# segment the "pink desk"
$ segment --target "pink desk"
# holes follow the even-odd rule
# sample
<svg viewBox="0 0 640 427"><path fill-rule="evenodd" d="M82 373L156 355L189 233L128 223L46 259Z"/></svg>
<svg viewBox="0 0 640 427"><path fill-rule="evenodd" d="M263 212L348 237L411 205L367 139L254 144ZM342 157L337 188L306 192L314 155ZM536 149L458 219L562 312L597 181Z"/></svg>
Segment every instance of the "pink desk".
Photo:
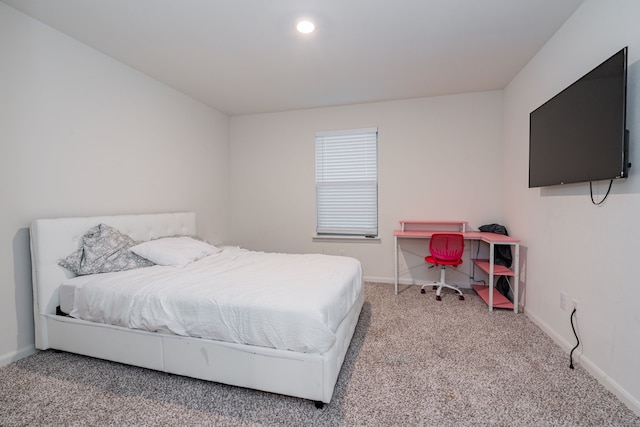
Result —
<svg viewBox="0 0 640 427"><path fill-rule="evenodd" d="M465 240L483 242L489 245L489 259L470 259L474 264L489 275L488 286L472 284L473 288L488 305L489 311L493 311L495 301L495 307L500 307L507 303L509 307L512 305L514 313L518 313L519 263L519 248L520 240L512 237L494 233L466 231L466 222L460 221L401 221L401 230L394 230L395 256L395 295L398 291L399 273L398 269L399 239L430 239L433 234L440 232L457 232L463 235ZM494 277L499 275L512 276L514 280L513 291L514 303L512 304L499 293L494 296ZM514 251L513 269L494 264L495 245L508 245L513 246ZM409 229L415 227L428 227L433 226L448 228L456 228L456 230L439 230Z"/></svg>

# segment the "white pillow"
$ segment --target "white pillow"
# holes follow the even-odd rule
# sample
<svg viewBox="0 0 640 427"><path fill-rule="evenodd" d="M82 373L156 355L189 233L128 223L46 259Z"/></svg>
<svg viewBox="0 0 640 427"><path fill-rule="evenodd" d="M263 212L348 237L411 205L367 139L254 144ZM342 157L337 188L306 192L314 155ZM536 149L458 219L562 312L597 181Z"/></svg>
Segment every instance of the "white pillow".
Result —
<svg viewBox="0 0 640 427"><path fill-rule="evenodd" d="M190 263L220 251L220 249L205 242L184 236L185 237L174 237L162 238L145 242L131 247L130 250L136 254L156 264L166 266L183 267Z"/></svg>

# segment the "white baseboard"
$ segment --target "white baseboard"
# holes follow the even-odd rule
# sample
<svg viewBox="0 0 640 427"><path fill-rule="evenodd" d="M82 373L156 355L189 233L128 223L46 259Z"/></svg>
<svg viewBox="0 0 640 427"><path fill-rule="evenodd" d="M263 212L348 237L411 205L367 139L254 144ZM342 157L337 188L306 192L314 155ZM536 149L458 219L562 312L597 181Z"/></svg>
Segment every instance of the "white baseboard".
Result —
<svg viewBox="0 0 640 427"><path fill-rule="evenodd" d="M424 280L402 279L398 280L399 285L413 285L418 286L429 285L434 282L431 280ZM395 283L393 278L383 277L374 277L368 276L363 278L365 282L370 282L388 284L393 284ZM466 289L471 289L471 286L468 284L452 283L461 288Z"/></svg>
<svg viewBox="0 0 640 427"><path fill-rule="evenodd" d="M377 277L366 276L362 279L366 282L382 283L389 284L393 284L394 282L393 278Z"/></svg>
<svg viewBox="0 0 640 427"><path fill-rule="evenodd" d="M632 396L588 358L581 353L581 348L579 347L574 354L574 363L580 364L583 367L601 384L607 388L611 392L630 409L640 417L640 402ZM536 315L536 314L527 308L525 314L563 349L568 355L575 345L568 342L559 335Z"/></svg>
<svg viewBox="0 0 640 427"><path fill-rule="evenodd" d="M5 366L16 361L29 356L36 353L37 351L34 346L30 346L20 350L2 355L0 355L0 367Z"/></svg>

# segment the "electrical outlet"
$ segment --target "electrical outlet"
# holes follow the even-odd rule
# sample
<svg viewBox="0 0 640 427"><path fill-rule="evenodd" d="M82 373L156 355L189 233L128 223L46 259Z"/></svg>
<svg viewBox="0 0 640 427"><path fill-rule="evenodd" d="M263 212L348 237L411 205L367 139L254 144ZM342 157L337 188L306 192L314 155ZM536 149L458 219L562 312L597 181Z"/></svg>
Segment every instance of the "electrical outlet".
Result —
<svg viewBox="0 0 640 427"><path fill-rule="evenodd" d="M575 299L573 299L572 302L572 310L575 309L577 309L578 305L578 301Z"/></svg>
<svg viewBox="0 0 640 427"><path fill-rule="evenodd" d="M560 295L560 308L565 311L567 310L568 295L564 292L561 292Z"/></svg>

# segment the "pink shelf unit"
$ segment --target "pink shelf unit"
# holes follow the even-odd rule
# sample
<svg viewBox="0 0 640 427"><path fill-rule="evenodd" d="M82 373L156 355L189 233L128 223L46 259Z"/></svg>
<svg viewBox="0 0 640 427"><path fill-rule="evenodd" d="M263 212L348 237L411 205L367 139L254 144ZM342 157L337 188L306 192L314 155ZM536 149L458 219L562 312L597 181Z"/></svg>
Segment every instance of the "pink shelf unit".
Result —
<svg viewBox="0 0 640 427"><path fill-rule="evenodd" d="M515 275L514 271L504 266L494 264L494 275L513 276ZM486 273L489 274L490 272L490 261L487 259L472 259L472 262L476 265Z"/></svg>
<svg viewBox="0 0 640 427"><path fill-rule="evenodd" d="M494 290L493 297L493 308L509 309L512 310L514 309L514 304L501 294ZM485 303L489 304L489 286L485 285L475 284L471 285L474 290L480 297Z"/></svg>

